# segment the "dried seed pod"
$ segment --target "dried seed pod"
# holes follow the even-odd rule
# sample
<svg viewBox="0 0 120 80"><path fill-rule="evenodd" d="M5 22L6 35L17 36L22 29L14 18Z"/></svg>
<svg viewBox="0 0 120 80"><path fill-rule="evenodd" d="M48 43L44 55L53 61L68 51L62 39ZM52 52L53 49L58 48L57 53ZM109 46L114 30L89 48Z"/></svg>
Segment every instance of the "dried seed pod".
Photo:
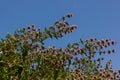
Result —
<svg viewBox="0 0 120 80"><path fill-rule="evenodd" d="M66 17L71 18L72 16L72 14L70 13L66 15Z"/></svg>
<svg viewBox="0 0 120 80"><path fill-rule="evenodd" d="M114 45L115 43L115 41L112 41L111 44Z"/></svg>
<svg viewBox="0 0 120 80"><path fill-rule="evenodd" d="M111 52L111 50L108 50L108 54L112 53Z"/></svg>
<svg viewBox="0 0 120 80"><path fill-rule="evenodd" d="M112 52L115 53L115 51L116 50L112 49Z"/></svg>

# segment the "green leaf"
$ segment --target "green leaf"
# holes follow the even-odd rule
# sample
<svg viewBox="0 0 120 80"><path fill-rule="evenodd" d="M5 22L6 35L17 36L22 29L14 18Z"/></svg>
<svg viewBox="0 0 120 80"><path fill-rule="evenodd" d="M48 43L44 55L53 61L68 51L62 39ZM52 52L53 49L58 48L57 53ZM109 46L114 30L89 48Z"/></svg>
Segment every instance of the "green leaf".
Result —
<svg viewBox="0 0 120 80"><path fill-rule="evenodd" d="M9 39L15 39L15 37L9 33L8 33L6 37Z"/></svg>
<svg viewBox="0 0 120 80"><path fill-rule="evenodd" d="M38 36L41 37L42 37L42 32L39 32Z"/></svg>
<svg viewBox="0 0 120 80"><path fill-rule="evenodd" d="M4 62L5 61L0 61L0 66L3 66Z"/></svg>
<svg viewBox="0 0 120 80"><path fill-rule="evenodd" d="M58 41L58 36L56 35L56 31L55 33L54 31L53 35Z"/></svg>
<svg viewBox="0 0 120 80"><path fill-rule="evenodd" d="M54 70L54 80L57 80L59 71L58 70Z"/></svg>
<svg viewBox="0 0 120 80"><path fill-rule="evenodd" d="M26 71L24 69L24 76L22 80L28 80L28 76Z"/></svg>
<svg viewBox="0 0 120 80"><path fill-rule="evenodd" d="M59 23L59 21L57 21L53 24L55 25Z"/></svg>
<svg viewBox="0 0 120 80"><path fill-rule="evenodd" d="M45 29L45 33L50 34L50 29L49 31L46 27Z"/></svg>
<svg viewBox="0 0 120 80"><path fill-rule="evenodd" d="M84 43L82 39L81 38L80 41L83 45Z"/></svg>
<svg viewBox="0 0 120 80"><path fill-rule="evenodd" d="M22 59L24 60L28 54L28 50L30 49L30 46L23 45L25 46L21 47L22 53Z"/></svg>
<svg viewBox="0 0 120 80"><path fill-rule="evenodd" d="M69 42L67 46L69 48L71 48L71 44Z"/></svg>
<svg viewBox="0 0 120 80"><path fill-rule="evenodd" d="M49 29L51 33L54 33L55 32L55 28L52 26L51 25Z"/></svg>
<svg viewBox="0 0 120 80"><path fill-rule="evenodd" d="M77 43L73 43L72 48L77 49L79 48L79 44Z"/></svg>
<svg viewBox="0 0 120 80"><path fill-rule="evenodd" d="M49 31L46 27L45 29L45 33L48 34L51 39L52 37L52 33L51 35L50 29Z"/></svg>
<svg viewBox="0 0 120 80"><path fill-rule="evenodd" d="M18 66L18 74L20 75L23 69L23 67L22 66Z"/></svg>

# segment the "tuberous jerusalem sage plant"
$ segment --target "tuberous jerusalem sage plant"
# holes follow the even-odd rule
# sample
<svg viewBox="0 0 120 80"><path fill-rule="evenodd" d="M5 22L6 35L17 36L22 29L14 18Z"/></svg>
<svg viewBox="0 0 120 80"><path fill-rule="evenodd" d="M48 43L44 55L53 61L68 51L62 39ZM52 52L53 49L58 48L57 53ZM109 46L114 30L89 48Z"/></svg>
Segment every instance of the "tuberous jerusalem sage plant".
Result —
<svg viewBox="0 0 120 80"><path fill-rule="evenodd" d="M65 49L63 48L58 48L51 46L45 46L45 42L44 41L50 38L54 39L58 39L63 37L65 35L74 31L77 27L76 25L69 25L71 24L66 21L67 18L71 18L73 15L70 13L65 16L63 16L61 20L55 22L54 25L50 26L49 28L45 28L44 31L41 31L41 28L38 28L34 25L32 25L22 29L17 29L19 30L15 31L14 35L10 34L6 35L6 39L1 39L0 44L0 80L14 79L19 80L33 80L31 79L38 80L88 80L114 80L119 79L120 72L119 70L117 71L113 70L111 66L111 61L113 60L109 60L106 64L105 67L101 64L104 59L103 57L102 59L101 55L115 53L115 49L110 49L109 46L112 46L116 44L116 42L107 38L107 39L98 40L97 38L92 38L85 40L80 39L80 40L81 41L70 44L70 42ZM98 56L99 55L100 57L97 58L96 55Z"/></svg>

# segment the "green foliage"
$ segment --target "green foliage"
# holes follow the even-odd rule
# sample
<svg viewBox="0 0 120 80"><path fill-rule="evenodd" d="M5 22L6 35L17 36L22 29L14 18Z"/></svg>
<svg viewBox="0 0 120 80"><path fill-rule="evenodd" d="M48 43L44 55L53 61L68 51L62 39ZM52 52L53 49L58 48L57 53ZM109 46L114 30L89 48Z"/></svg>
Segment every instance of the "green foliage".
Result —
<svg viewBox="0 0 120 80"><path fill-rule="evenodd" d="M0 44L0 80L74 80L72 79L81 80L108 80L106 79L114 80L119 79L119 75L120 71L118 71L112 70L112 68L110 64L111 60L107 62L105 67L103 67L101 63L101 62L105 59L101 57L97 58L96 56L101 56L101 55L114 53L116 51L113 49L106 50L110 47L109 46L115 45L115 41L109 40L111 39L97 40L96 38L92 38L85 40L80 39L80 41L72 44L69 43L65 49L61 48L57 48L53 46L44 47L45 43L44 42L45 40L50 38L54 39L58 39L62 37L66 34L70 33L77 28L76 24L71 26L66 20L66 18L71 18L73 14L69 14L67 15L62 17L61 21L56 21L53 26L48 27L50 28L45 28L42 32L40 28L36 29L35 25L29 26L25 28L16 30L13 35L9 34L7 34L6 39L1 39Z"/></svg>

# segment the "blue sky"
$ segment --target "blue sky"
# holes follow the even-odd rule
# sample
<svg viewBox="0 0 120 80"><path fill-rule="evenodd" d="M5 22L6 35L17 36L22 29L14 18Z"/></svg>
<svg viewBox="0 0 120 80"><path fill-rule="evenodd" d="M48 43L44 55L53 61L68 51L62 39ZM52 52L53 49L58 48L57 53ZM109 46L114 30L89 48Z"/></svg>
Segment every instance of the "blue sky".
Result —
<svg viewBox="0 0 120 80"><path fill-rule="evenodd" d="M78 25L78 29L76 30L71 34L64 36L62 39L58 40L50 41L46 41L47 45L55 45L58 47L64 47L69 42L74 42L79 41L80 38L85 39L91 38L92 37L96 37L99 39L110 38L116 41L117 43L117 45L113 47L116 49L116 53L105 57L108 58L112 58L112 62L114 70L115 69L120 69L120 49L119 51L120 43L120 37L119 39L120 33L120 0L0 0L0 37L4 37L8 32L12 33L17 29L30 25L34 24L38 27L40 27L43 29L45 28L43 27L48 27L54 23L57 20L68 13L73 13L73 18L72 18L69 20L68 20L71 24L75 24Z"/></svg>

